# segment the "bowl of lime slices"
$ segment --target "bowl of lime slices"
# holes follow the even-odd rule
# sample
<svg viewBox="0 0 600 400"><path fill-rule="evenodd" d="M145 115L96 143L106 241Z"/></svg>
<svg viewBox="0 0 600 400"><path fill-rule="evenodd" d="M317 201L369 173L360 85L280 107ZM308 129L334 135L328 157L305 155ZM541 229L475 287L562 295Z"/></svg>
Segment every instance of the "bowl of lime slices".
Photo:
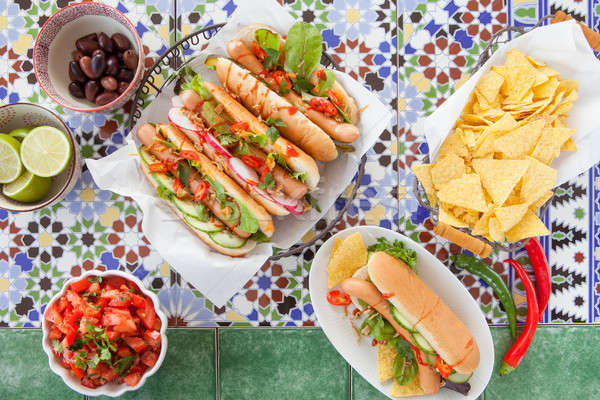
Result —
<svg viewBox="0 0 600 400"><path fill-rule="evenodd" d="M26 212L50 206L60 201L74 186L81 172L81 160L78 146L71 131L59 116L43 107L29 103L14 103L0 106L0 208L17 212Z"/></svg>

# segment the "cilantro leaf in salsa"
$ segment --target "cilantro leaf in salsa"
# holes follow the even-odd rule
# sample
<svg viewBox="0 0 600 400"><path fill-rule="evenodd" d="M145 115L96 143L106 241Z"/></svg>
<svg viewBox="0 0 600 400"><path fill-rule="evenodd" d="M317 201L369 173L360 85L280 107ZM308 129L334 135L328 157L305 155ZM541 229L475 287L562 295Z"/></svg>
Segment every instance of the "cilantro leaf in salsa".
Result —
<svg viewBox="0 0 600 400"><path fill-rule="evenodd" d="M368 252L373 252L382 251L387 253L394 257L398 258L403 261L413 269L415 269L417 260L417 256L415 251L411 249L407 248L405 244L399 240L394 240L392 243L383 237L377 238L377 243L372 245L368 247Z"/></svg>

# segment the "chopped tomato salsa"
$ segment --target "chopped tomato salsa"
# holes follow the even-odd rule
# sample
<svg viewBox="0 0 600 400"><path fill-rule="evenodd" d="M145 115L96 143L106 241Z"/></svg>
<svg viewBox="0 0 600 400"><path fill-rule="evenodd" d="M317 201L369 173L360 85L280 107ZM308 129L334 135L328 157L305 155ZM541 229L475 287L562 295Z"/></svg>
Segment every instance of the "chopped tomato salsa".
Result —
<svg viewBox="0 0 600 400"><path fill-rule="evenodd" d="M64 295L47 307L44 314L54 354L65 368L70 369L86 388L97 388L109 382L134 386L138 383L144 373L155 365L161 350L161 320L156 316L152 300L143 294L135 284L117 276L100 277L90 276L69 285Z"/></svg>

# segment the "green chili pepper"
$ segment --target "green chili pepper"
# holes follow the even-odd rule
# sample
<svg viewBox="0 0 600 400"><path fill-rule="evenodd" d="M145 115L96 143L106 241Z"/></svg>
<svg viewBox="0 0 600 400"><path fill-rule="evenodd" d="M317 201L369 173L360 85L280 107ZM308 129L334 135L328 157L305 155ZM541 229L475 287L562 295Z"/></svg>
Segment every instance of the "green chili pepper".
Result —
<svg viewBox="0 0 600 400"><path fill-rule="evenodd" d="M498 296L505 310L509 323L513 338L516 338L516 308L512 294L502 278L492 269L482 261L473 256L464 254L459 254L451 257L452 262L457 266L466 270L472 274L477 276L484 280L494 291Z"/></svg>

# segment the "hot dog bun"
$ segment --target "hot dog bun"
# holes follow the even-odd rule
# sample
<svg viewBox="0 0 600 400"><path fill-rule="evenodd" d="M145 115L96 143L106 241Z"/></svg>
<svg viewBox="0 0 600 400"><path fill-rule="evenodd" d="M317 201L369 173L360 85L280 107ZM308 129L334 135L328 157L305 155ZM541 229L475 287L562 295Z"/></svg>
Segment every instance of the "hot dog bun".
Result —
<svg viewBox="0 0 600 400"><path fill-rule="evenodd" d="M274 144L268 143L262 148L267 152L274 152L280 154L293 171L306 174L305 183L312 191L316 188L320 178L318 168L314 159L307 154L290 141L279 135ZM246 122L250 125L250 130L259 134L266 134L268 127L258 119L238 102L228 93L218 86L207 81L203 83L219 104L221 104L230 116L234 118L236 122ZM290 146L298 154L291 158L288 154L288 149Z"/></svg>
<svg viewBox="0 0 600 400"><path fill-rule="evenodd" d="M333 92L340 102L340 107L348 117L353 125L357 125L360 119L360 112L354 98L350 96L340 83L335 81L331 90ZM244 43L248 49L252 49L252 43L255 37L255 32L260 29L266 29L280 36L281 47L285 46L285 40L281 34L272 27L262 24L253 24L242 28L236 37ZM316 74L319 68L317 68L311 75L309 79L314 85L318 84L319 80Z"/></svg>
<svg viewBox="0 0 600 400"><path fill-rule="evenodd" d="M218 78L224 88L239 98L242 102L252 113L265 119L270 118L280 118L287 125L279 128L282 134L300 147L318 161L331 161L337 158L338 153L335 144L326 133L303 114L292 110L291 104L252 75L247 70L228 59L219 57L216 64L216 70Z"/></svg>
<svg viewBox="0 0 600 400"><path fill-rule="evenodd" d="M165 201L174 213L178 216L188 229L207 245L219 253L233 257L242 257L253 249L257 243L252 240L248 240L245 245L239 248L227 248L219 245L212 240L208 234L199 230L195 229L186 223L184 216L179 209L178 209L169 201ZM140 159L140 164L144 175L156 190L159 184L151 177L151 173L146 164Z"/></svg>
<svg viewBox="0 0 600 400"><path fill-rule="evenodd" d="M368 263L368 271L370 279L382 293L393 293L393 296L388 299L397 309L431 345L444 361L460 373L471 373L479 366L480 356L479 350L474 338L464 324L450 309L418 276L413 270L400 260L384 252L375 252Z"/></svg>
<svg viewBox="0 0 600 400"><path fill-rule="evenodd" d="M196 151L200 168L200 172L210 177L221 184L224 188L225 192L244 204L257 219L260 229L267 237L271 237L274 232L274 225L271 217L264 208L253 200L247 192L243 190L240 186L221 170L207 157L203 153ZM163 135L168 138L180 148L184 147L187 149L196 149L185 135L177 127L167 124L157 124L157 130Z"/></svg>

